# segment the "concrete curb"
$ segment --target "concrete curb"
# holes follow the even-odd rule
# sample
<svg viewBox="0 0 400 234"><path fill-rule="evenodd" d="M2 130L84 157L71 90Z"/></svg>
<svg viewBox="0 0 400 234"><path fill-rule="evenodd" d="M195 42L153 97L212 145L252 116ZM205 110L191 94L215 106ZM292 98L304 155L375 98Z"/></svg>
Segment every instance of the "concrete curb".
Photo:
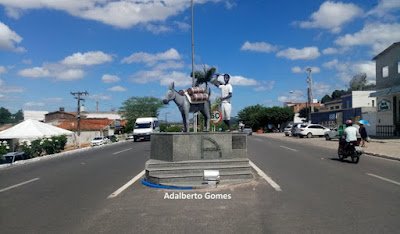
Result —
<svg viewBox="0 0 400 234"><path fill-rule="evenodd" d="M119 144L127 142L129 142L125 140L123 141L115 142L111 144L109 144L93 147L89 146L84 148L77 149L59 153L55 154L47 155L34 158L30 159L17 161L11 164L4 164L0 165L0 170L11 168L23 165L25 165L37 162L51 159L58 158L83 152L92 150L117 144Z"/></svg>
<svg viewBox="0 0 400 234"><path fill-rule="evenodd" d="M375 153L363 152L366 154L372 156L383 158L387 159L400 161L400 158L391 156L384 155Z"/></svg>

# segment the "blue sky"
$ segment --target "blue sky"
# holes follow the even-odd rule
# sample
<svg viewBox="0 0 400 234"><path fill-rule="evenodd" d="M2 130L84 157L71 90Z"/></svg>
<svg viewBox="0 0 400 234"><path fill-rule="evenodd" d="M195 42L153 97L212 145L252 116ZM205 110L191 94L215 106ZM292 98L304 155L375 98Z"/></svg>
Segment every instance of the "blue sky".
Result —
<svg viewBox="0 0 400 234"><path fill-rule="evenodd" d="M189 0L142 1L120 0L61 0L57 1L41 0L0 0L0 106L6 107L13 113L20 109L54 111L61 107L74 112L77 104L70 92L85 91L90 92L84 103L88 111L95 111L98 100L100 111L118 110L124 100L132 96L148 96L163 97L170 82L174 81L177 89L188 88L191 84L191 13ZM282 106L284 101L305 101L306 89L307 67L312 67L313 73L314 97L318 99L336 89L345 88L352 77L361 72L367 73L368 82L375 82L375 64L372 58L391 44L400 40L400 0L328 1L303 1L283 0L279 1L245 0L197 0L194 6L195 65L199 71L203 65L216 67L218 73L230 73L233 87L233 117L244 107L257 104ZM174 102L167 107L161 111L159 118L163 119L167 111L169 120L181 120ZM213 87L213 97L220 95L220 91Z"/></svg>

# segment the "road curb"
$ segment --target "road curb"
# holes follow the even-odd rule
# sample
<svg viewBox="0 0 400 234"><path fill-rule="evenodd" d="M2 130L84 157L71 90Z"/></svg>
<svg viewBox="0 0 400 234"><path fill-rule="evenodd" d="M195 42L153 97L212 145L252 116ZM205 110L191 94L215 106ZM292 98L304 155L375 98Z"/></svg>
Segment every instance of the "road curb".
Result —
<svg viewBox="0 0 400 234"><path fill-rule="evenodd" d="M383 158L387 159L400 161L400 158L391 156L385 155L375 153L363 152L366 154L372 156Z"/></svg>
<svg viewBox="0 0 400 234"><path fill-rule="evenodd" d="M117 144L120 144L126 142L130 142L125 140L126 141L113 142L115 143L93 147L89 146L84 148L76 149L68 151L55 154L41 156L30 159L24 160L20 160L13 163L5 164L0 165L0 170L6 169L18 166L23 165L34 163L38 161L49 160L49 159L58 158L62 157L79 153L79 152L83 152L92 150Z"/></svg>

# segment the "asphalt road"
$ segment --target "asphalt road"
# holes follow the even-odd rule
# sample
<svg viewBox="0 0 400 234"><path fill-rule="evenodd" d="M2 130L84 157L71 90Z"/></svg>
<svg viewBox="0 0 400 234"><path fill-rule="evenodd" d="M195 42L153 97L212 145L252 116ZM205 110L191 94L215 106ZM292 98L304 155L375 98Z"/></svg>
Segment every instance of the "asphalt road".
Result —
<svg viewBox="0 0 400 234"><path fill-rule="evenodd" d="M7 169L0 170L0 221L1 233L257 233L397 233L400 228L400 162L366 156L362 157L359 164L338 161L334 150L309 146L304 139L297 144L262 137L250 136L248 140L248 152L250 160L283 190L278 192L265 178L257 175L253 182L226 188L195 190L164 190L145 187L138 180L113 198L108 197L144 170L144 162L149 158L150 142L128 142L97 148L76 154ZM178 194L196 197L191 199L170 199L166 198Z"/></svg>

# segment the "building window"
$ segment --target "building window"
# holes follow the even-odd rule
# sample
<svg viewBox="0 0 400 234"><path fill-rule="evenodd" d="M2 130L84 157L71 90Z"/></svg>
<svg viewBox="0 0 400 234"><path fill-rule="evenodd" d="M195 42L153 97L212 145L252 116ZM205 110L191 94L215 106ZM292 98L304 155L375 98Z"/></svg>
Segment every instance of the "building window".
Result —
<svg viewBox="0 0 400 234"><path fill-rule="evenodd" d="M400 75L400 60L398 63L398 72Z"/></svg>
<svg viewBox="0 0 400 234"><path fill-rule="evenodd" d="M372 107L376 106L375 105L375 100L372 100Z"/></svg>
<svg viewBox="0 0 400 234"><path fill-rule="evenodd" d="M330 110L333 110L335 108L332 106L331 105Z"/></svg>
<svg viewBox="0 0 400 234"><path fill-rule="evenodd" d="M384 78L389 76L389 67L387 66L383 67L382 68L382 77L384 77Z"/></svg>
<svg viewBox="0 0 400 234"><path fill-rule="evenodd" d="M339 109L339 106L335 106L335 109Z"/></svg>
<svg viewBox="0 0 400 234"><path fill-rule="evenodd" d="M349 101L346 101L346 108L350 108L350 104Z"/></svg>

